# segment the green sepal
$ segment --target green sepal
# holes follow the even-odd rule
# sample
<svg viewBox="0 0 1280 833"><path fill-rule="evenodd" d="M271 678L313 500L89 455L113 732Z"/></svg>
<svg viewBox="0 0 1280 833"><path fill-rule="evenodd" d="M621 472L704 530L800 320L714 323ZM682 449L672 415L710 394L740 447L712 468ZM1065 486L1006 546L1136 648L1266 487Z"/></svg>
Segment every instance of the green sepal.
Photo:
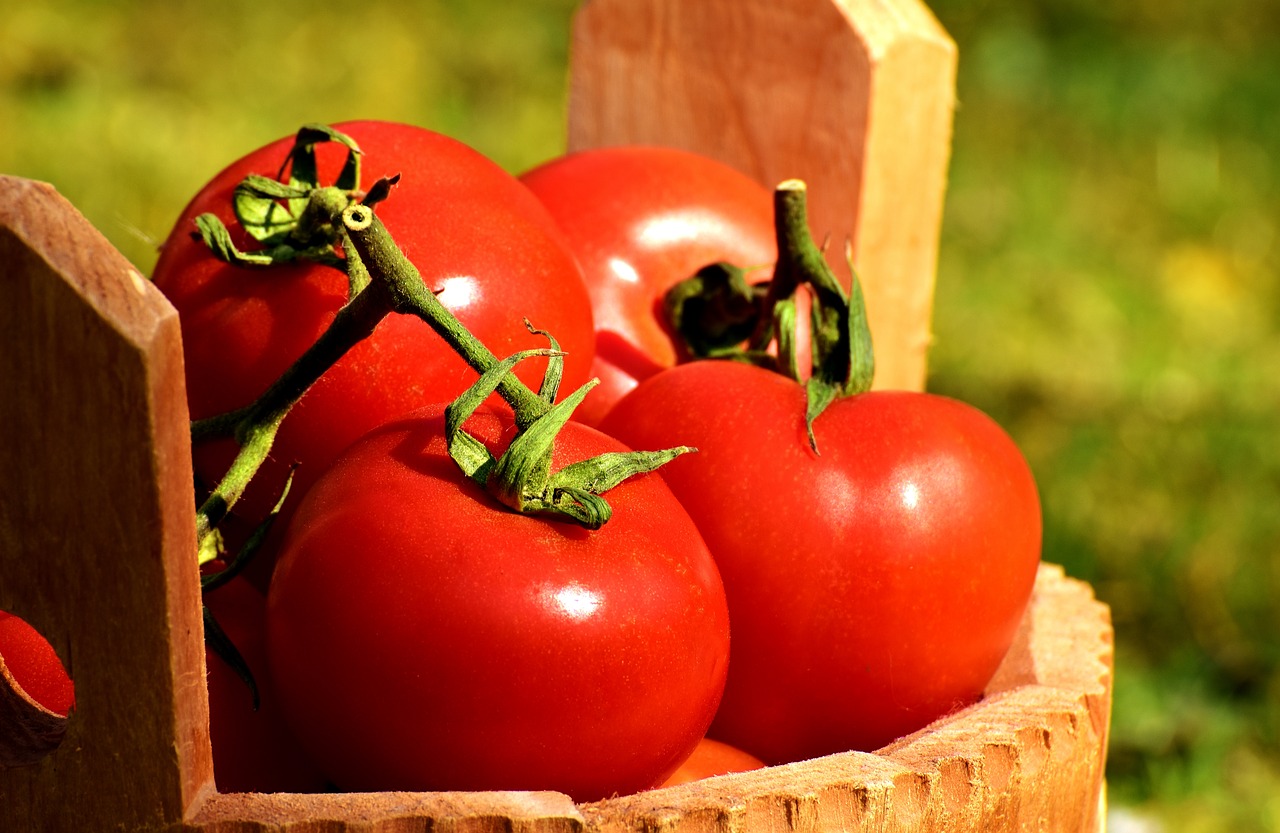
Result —
<svg viewBox="0 0 1280 833"><path fill-rule="evenodd" d="M490 493L501 502L519 512L557 512L555 495L548 489L551 459L555 438L591 388L599 383L599 379L592 379L541 415L516 436L498 461L491 477ZM606 517L597 524L587 528L596 528L609 518Z"/></svg>
<svg viewBox="0 0 1280 833"><path fill-rule="evenodd" d="M288 185L257 175L251 175L235 187L233 194L233 207L236 218L249 235L266 246L276 245L286 240L297 224L297 215L277 201L281 199L290 199L291 209L295 200L301 200L304 206L310 190Z"/></svg>
<svg viewBox="0 0 1280 833"><path fill-rule="evenodd" d="M221 223L209 215L196 221L202 238L217 258L241 266L269 266L301 260L315 262L345 271L345 260L336 253L343 235L338 219L342 209L358 194L361 151L353 139L325 125L311 124L299 129L290 152L276 179L251 173L235 187L232 196L232 206L236 219L247 235L265 247L262 251L247 253L237 250ZM348 148L347 159L335 185L326 187L320 186L315 154L315 144L336 141ZM380 179L375 185L376 193L370 194L370 203L384 199L398 177ZM288 183L281 182L287 167L290 173Z"/></svg>
<svg viewBox="0 0 1280 833"><path fill-rule="evenodd" d="M798 317L798 311L795 296L777 300L773 312L773 323L772 330L776 337L777 348L776 367L780 373L798 381L800 377L798 349L796 334L796 325Z"/></svg>
<svg viewBox="0 0 1280 833"><path fill-rule="evenodd" d="M549 484L553 489L579 488L596 494L608 491L633 476L654 471L682 454L694 452L694 447L681 446L675 448L653 451L610 452L568 465L551 476Z"/></svg>
<svg viewBox="0 0 1280 833"><path fill-rule="evenodd" d="M686 352L693 358L738 358L744 350L742 346L758 329L767 287L750 284L746 278L748 270L726 263L713 263L702 268L691 277L675 284L663 295L664 316Z"/></svg>
<svg viewBox="0 0 1280 833"><path fill-rule="evenodd" d="M355 191L359 188L361 150L354 139L324 124L312 123L302 126L296 135L288 161L290 169L290 184L309 191L320 186L315 151L316 144L332 141L348 147L348 154L335 186L346 191ZM305 197L291 200L290 211L295 217L300 215L305 206Z"/></svg>
<svg viewBox="0 0 1280 833"><path fill-rule="evenodd" d="M812 372L806 384L806 428L811 446L817 451L813 422L837 398L861 393L870 389L874 373L874 356L861 287L852 263L851 248L846 245L846 256L853 279L850 294L846 292L827 261L822 248L816 245L808 227L806 207L807 188L801 180L786 180L775 189L775 220L778 236L779 261L775 268L770 300L778 306L793 296L800 285L806 286L811 299L810 317ZM793 330L779 321L776 325L779 335L779 354L794 353L794 347L785 349L781 333Z"/></svg>
<svg viewBox="0 0 1280 833"><path fill-rule="evenodd" d="M806 426L811 446L817 451L812 422L837 398L859 394L870 390L874 376L874 354L861 285L847 245L846 253L852 278L850 291L847 295L823 260L823 275L808 282L813 290L811 323L812 333L813 373L806 385Z"/></svg>
<svg viewBox="0 0 1280 833"><path fill-rule="evenodd" d="M509 356L481 375L476 382L444 409L446 445L451 457L466 476L483 486L487 484L491 472L497 461L482 443L463 430L463 425L488 398L494 393L504 377L510 373L519 362L531 357L548 355L551 351L544 348L522 351Z"/></svg>
<svg viewBox="0 0 1280 833"><path fill-rule="evenodd" d="M225 225L211 212L196 217L195 222L200 237L215 257L232 265L251 268L264 268L297 261L313 262L329 266L346 272L345 260L337 256L330 245L325 244L300 249L284 244L267 249L250 252L242 252L235 246Z"/></svg>
<svg viewBox="0 0 1280 833"><path fill-rule="evenodd" d="M256 712L260 705L260 692L253 674L241 653L219 624L207 606L202 606L205 645L227 664L248 687L252 697L253 708Z"/></svg>
<svg viewBox="0 0 1280 833"><path fill-rule="evenodd" d="M278 262L271 253L264 251L247 253L239 251L232 240L229 232L221 220L211 213L204 213L194 220L202 240L214 256L223 261L237 266L258 267L270 266Z"/></svg>
<svg viewBox="0 0 1280 833"><path fill-rule="evenodd" d="M511 510L524 514L543 514L568 520L589 529L598 529L612 517L612 508L601 495L632 476L653 471L679 455L694 450L686 447L650 452L611 452L574 463L552 474L550 469L555 440L577 407L599 380L594 378L523 427L498 459L484 445L464 430L463 425L521 360L537 356L548 356L553 362L565 355L557 349L527 350L508 357L483 374L471 387L445 409L445 436L450 456L466 476L481 485L493 498Z"/></svg>
<svg viewBox="0 0 1280 833"><path fill-rule="evenodd" d="M813 426L816 419L834 400L840 396L840 388L824 379L819 375L813 375L804 385L806 400L805 427L811 449L816 453L818 449Z"/></svg>
<svg viewBox="0 0 1280 833"><path fill-rule="evenodd" d="M537 395L549 404L554 403L558 394L563 375L564 358L565 354L560 348L559 343L550 332L533 327L530 321L526 318L523 323L531 334L545 337L550 345L548 364Z"/></svg>
<svg viewBox="0 0 1280 833"><path fill-rule="evenodd" d="M846 246L846 258L851 276L851 287L847 306L848 310L847 327L849 333L850 361L849 379L844 392L846 396L865 392L871 389L875 373L875 361L873 345L861 282L852 260L852 247Z"/></svg>

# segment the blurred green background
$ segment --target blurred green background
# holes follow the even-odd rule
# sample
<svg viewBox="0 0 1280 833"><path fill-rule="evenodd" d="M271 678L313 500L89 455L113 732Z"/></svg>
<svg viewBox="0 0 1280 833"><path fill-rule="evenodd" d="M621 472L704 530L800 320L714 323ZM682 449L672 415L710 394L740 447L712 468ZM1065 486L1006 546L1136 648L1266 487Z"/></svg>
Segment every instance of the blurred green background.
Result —
<svg viewBox="0 0 1280 833"><path fill-rule="evenodd" d="M959 107L940 265L930 386L984 407L1007 427L1026 451L1041 483L1046 519L1045 558L1092 582L1115 616L1118 671L1109 770L1113 830L1280 830L1280 376L1280 5L1273 0L1128 0L934 0L933 9L960 45ZM223 3L46 1L7 6L0 30L0 171L51 181L144 272L188 196L231 159L308 121L371 117L417 122L464 140L516 171L562 149L565 65L572 0L368 2L361 6L232 0Z"/></svg>

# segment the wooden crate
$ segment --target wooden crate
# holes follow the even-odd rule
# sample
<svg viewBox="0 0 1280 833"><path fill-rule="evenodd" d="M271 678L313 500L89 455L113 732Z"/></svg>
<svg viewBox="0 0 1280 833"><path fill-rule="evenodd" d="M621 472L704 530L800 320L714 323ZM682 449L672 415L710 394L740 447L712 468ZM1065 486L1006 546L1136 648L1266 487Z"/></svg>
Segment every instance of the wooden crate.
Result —
<svg viewBox="0 0 1280 833"><path fill-rule="evenodd" d="M853 752L578 806L559 793L219 794L213 784L194 533L194 512L180 335L174 309L76 210L45 184L0 176L0 260L5 301L0 311L0 608L22 615L48 637L76 679L78 707L69 721L43 711L11 690L0 659L0 760L27 765L0 766L0 831L200 831L204 833L606 830L1094 831L1103 827L1105 754L1111 701L1112 635L1108 612L1086 585L1044 565L1016 643L981 702L872 754ZM955 46L917 0L588 0L576 18L570 93L571 147L647 141L687 147L726 160L767 183L796 175L811 182L811 217L819 234L850 235L877 337L881 387L922 387L954 91Z"/></svg>

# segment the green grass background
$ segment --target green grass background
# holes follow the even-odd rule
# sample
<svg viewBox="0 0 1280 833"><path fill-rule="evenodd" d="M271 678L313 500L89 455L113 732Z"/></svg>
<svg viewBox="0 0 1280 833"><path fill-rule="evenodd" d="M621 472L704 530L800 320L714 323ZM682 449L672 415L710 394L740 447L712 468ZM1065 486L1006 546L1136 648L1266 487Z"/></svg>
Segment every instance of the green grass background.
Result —
<svg viewBox="0 0 1280 833"><path fill-rule="evenodd" d="M986 408L1010 430L1030 459L1042 488L1046 524L1045 557L1085 580L1112 606L1117 634L1117 684L1109 770L1114 830L1280 831L1280 286L1277 274L1280 182L1280 5L1272 0L1007 0L935 0L932 8L960 45L959 107L939 273L930 387ZM225 162L306 122L375 117L413 122L454 135L518 171L562 149L566 43L572 0L367 2L360 6L295 2L105 2L45 0L8 6L0 22L0 171L51 181L144 272L184 201Z"/></svg>

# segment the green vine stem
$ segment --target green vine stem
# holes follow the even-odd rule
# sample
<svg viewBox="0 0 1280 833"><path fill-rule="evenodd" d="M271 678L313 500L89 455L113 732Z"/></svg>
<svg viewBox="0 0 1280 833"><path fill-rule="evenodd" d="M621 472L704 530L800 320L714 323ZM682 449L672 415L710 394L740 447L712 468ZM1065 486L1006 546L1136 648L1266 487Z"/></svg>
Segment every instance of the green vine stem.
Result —
<svg viewBox="0 0 1280 833"><path fill-rule="evenodd" d="M197 537L206 561L217 549L206 545L210 535L243 493L269 453L282 420L307 389L353 346L370 335L383 319L392 313L413 314L423 319L480 374L498 364L498 359L453 316L425 286L417 269L402 253L370 206L359 204L344 207L340 222L349 232L344 248L350 260L348 268L353 297L338 313L316 342L252 404L236 411L192 423L192 442L230 435L240 447L227 472L197 510ZM519 425L527 425L547 411L548 404L511 375L498 386L498 392L512 405ZM324 194L326 204L334 205Z"/></svg>
<svg viewBox="0 0 1280 833"><path fill-rule="evenodd" d="M269 453L280 425L289 411L311 385L353 346L373 332L376 327L392 310L381 295L366 288L340 309L328 328L306 352L253 403L247 407L224 415L194 422L192 428L193 442L220 436L233 436L240 448L229 469L197 511L197 539L203 542L243 493Z"/></svg>
<svg viewBox="0 0 1280 833"><path fill-rule="evenodd" d="M772 369L801 382L800 360L796 353L796 295L803 286L810 297L811 373L803 382L806 394L806 424L811 445L817 450L812 428L814 420L834 399L870 390L874 374L874 355L860 282L851 262L851 248L845 248L853 283L848 294L828 264L823 248L816 244L809 229L807 211L807 185L799 179L789 179L776 186L774 194L775 229L778 257L771 279L764 285L748 285L741 271L727 264L713 264L670 290L663 301L671 328L682 337L692 355L748 362ZM775 353L769 353L770 344L776 344Z"/></svg>
<svg viewBox="0 0 1280 833"><path fill-rule="evenodd" d="M473 409L495 390L512 408L519 433L502 457L483 467L483 478L459 460L459 465L502 503L515 510L557 515L593 529L603 524L611 514L599 495L628 477L654 469L674 456L693 450L682 447L661 452L609 455L608 465L571 467L573 471L549 472L552 440L591 384L556 404L563 357L553 338L527 324L531 332L548 337L552 348L534 352L550 359L543 383L537 394L511 373L515 360L502 361L468 331L425 285L419 272L399 248L373 209L373 203L386 198L395 180L382 180L358 203L348 185L341 200L333 187L312 187L312 203L299 204L297 181L279 189L260 181L245 182L242 194L290 200L290 216L307 218L307 226L336 230L339 239L318 245L310 234L298 242L305 250L292 250L280 242L286 215L256 202L248 212L272 232L262 231L260 239L271 248L272 262L290 262L296 253L332 265L335 258L348 274L349 298L319 339L250 406L192 424L192 442L231 436L240 447L230 467L197 510L196 528L201 564L216 557L222 552L218 527L267 458L282 421L308 388L391 313L413 315L425 322L482 377L473 391L488 389L484 396L464 395ZM205 215L199 231L216 256L245 267L270 267L255 253L234 252L222 243L230 237L215 219ZM345 257L332 258L326 253L339 245ZM465 432L457 431L451 445L464 443ZM540 436L540 441L521 440L527 434Z"/></svg>
<svg viewBox="0 0 1280 833"><path fill-rule="evenodd" d="M379 277L371 285L383 297L388 310L420 317L439 335L480 375L499 365L499 359L461 324L424 284L418 271L403 253L370 207L359 204L346 207L341 220L368 274ZM507 374L497 386L497 392L510 404L516 415L517 425L524 428L543 415L550 408L547 402L528 388L516 376Z"/></svg>

